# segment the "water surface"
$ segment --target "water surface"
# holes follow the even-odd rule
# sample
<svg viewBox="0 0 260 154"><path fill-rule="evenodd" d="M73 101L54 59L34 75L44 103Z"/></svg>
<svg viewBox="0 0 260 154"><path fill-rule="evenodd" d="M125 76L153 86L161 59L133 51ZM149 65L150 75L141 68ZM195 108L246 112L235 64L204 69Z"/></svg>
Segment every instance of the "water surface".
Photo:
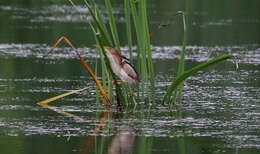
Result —
<svg viewBox="0 0 260 154"><path fill-rule="evenodd" d="M118 114L116 107L108 111L103 104L96 103L96 93L94 88L64 98L50 104L60 110L79 116L80 120L62 115L36 104L37 102L68 91L94 85L90 77L84 70L77 58L67 46L61 46L55 53L46 56L46 52L59 36L67 36L73 41L82 55L94 69L98 57L93 47L94 41L91 35L90 29L82 18L82 14L89 19L89 14L82 4L78 4L76 9L71 7L68 2L60 1L51 2L47 0L41 2L33 1L19 2L0 1L0 18L2 22L0 26L0 143L3 153L113 153L119 144L118 140L124 138L125 144L130 145L125 152L134 153L193 153L198 154L221 153L259 153L260 147L260 99L259 95L260 79L260 47L259 28L260 24L259 15L259 1L238 1L234 4L226 1L211 2L199 1L195 4L190 1L167 1L163 2L155 1L149 2L149 17L151 25L151 32L159 24L168 20L169 16L180 10L186 11L188 16L188 54L186 58L186 69L190 68L211 58L225 54L231 54L237 57L238 69L233 59L229 60L208 69L202 71L185 82L183 101L172 108L162 103L162 97L165 92L166 87L175 76L182 40L182 28L181 19L177 19L170 27L163 29L152 38L153 44L152 48L156 75L156 101L152 104L140 101L137 106L131 105ZM128 56L124 34L124 21L121 4L118 2L114 4L118 23L121 33L123 55ZM96 131L100 126L104 126L102 130ZM104 7L101 3L100 8Z"/></svg>

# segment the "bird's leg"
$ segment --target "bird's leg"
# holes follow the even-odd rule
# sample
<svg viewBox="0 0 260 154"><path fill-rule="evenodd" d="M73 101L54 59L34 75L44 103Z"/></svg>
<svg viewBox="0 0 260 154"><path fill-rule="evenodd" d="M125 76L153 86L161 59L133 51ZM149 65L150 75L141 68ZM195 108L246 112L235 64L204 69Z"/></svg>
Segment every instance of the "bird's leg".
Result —
<svg viewBox="0 0 260 154"><path fill-rule="evenodd" d="M137 104L135 99L136 93L135 87L130 87L130 90L129 99L132 99L132 103L133 101L135 105Z"/></svg>
<svg viewBox="0 0 260 154"><path fill-rule="evenodd" d="M124 81L118 80L113 80L112 83L113 85L118 84L120 84Z"/></svg>
<svg viewBox="0 0 260 154"><path fill-rule="evenodd" d="M112 84L115 85L115 84L119 84L128 83L126 81L118 80L112 80ZM135 88L132 88L130 87L131 92L130 93L129 97L131 98L136 96Z"/></svg>
<svg viewBox="0 0 260 154"><path fill-rule="evenodd" d="M135 88L131 88L130 98L131 97L135 97L136 95Z"/></svg>

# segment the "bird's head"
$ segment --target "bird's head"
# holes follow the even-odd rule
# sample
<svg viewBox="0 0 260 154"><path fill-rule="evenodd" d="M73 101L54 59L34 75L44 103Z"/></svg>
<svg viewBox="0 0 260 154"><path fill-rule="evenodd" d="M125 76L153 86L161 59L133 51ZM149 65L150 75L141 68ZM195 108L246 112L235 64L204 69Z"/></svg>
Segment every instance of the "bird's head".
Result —
<svg viewBox="0 0 260 154"><path fill-rule="evenodd" d="M115 48L107 46L103 46L104 51L105 49L106 54L110 60L110 58L113 58L120 59L121 57L121 56L117 50ZM102 47L98 45L94 45L98 48L100 48Z"/></svg>
<svg viewBox="0 0 260 154"><path fill-rule="evenodd" d="M118 54L118 53L115 48L107 46L103 46L103 49L107 52L110 52L112 54ZM95 45L96 48L102 48L100 45Z"/></svg>

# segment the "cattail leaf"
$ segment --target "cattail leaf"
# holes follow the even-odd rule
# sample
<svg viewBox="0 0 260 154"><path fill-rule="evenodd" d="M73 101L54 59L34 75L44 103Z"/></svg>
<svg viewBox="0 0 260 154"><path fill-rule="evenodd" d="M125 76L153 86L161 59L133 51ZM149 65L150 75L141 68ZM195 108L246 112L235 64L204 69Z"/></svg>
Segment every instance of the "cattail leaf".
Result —
<svg viewBox="0 0 260 154"><path fill-rule="evenodd" d="M199 71L213 65L218 63L227 59L233 58L233 56L231 55L224 55L215 58L211 60L200 64L190 69L191 70L186 71L175 79L168 88L163 100L164 102L168 102L172 99L171 98L173 91L175 91L180 84L189 77L193 75Z"/></svg>

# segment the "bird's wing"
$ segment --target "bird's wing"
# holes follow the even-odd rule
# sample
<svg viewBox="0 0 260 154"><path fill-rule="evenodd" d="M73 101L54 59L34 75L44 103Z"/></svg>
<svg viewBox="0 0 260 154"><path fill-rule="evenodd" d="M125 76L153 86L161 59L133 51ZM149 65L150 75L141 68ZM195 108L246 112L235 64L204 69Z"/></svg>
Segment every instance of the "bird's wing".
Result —
<svg viewBox="0 0 260 154"><path fill-rule="evenodd" d="M124 71L132 78L136 80L139 80L139 77L135 69L134 70L134 66L127 61L124 61L123 66Z"/></svg>

